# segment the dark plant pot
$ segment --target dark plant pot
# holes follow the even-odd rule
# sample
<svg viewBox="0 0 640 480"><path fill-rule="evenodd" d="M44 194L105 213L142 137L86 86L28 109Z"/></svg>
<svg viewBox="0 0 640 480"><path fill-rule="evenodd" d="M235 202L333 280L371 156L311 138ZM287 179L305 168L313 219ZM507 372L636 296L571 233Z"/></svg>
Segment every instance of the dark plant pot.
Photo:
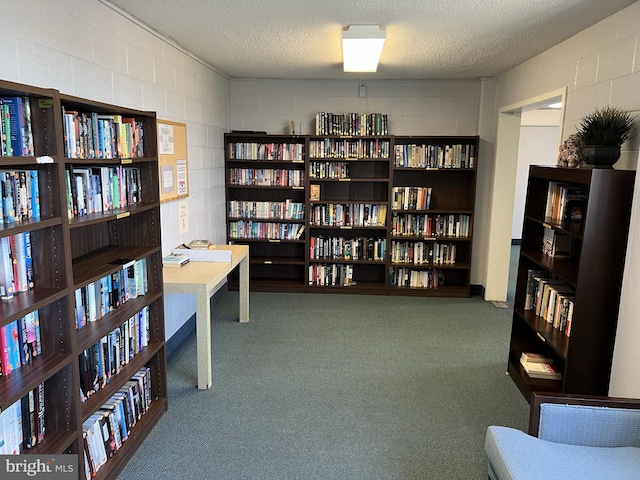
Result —
<svg viewBox="0 0 640 480"><path fill-rule="evenodd" d="M617 161L620 157L620 146L584 146L582 150L583 159L587 165L590 165L596 168L611 168Z"/></svg>

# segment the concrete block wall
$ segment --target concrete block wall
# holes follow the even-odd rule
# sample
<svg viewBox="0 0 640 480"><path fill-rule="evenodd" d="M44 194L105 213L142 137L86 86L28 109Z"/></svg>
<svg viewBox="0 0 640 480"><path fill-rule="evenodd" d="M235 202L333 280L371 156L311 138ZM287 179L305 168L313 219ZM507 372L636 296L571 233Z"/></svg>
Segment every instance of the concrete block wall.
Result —
<svg viewBox="0 0 640 480"><path fill-rule="evenodd" d="M209 66L165 41L133 21L95 0L22 0L3 3L0 21L0 78L21 83L56 89L66 94L137 109L155 111L158 118L187 123L190 189L189 196L185 201L188 208L188 233L180 236L178 228L178 201L163 203L161 209L163 251L196 237L225 242L224 177L223 135L228 129L229 81ZM167 295L165 303L166 338L170 336L195 313L195 300L188 296Z"/></svg>
<svg viewBox="0 0 640 480"><path fill-rule="evenodd" d="M391 134L402 135L475 135L477 131L477 108L479 87L477 81L398 81L374 82L318 80L312 81L278 80L232 79L230 87L230 118L231 130L257 130L272 133L289 133L289 122L294 121L296 133L315 134L315 115L320 112L344 113L348 112L367 113L386 113L389 117L389 129ZM359 97L360 85L365 87L366 97Z"/></svg>

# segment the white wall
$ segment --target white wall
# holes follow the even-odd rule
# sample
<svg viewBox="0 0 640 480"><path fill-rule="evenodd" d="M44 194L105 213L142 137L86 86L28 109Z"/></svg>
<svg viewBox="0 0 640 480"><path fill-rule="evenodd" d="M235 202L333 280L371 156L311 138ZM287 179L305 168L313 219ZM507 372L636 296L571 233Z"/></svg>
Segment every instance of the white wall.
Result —
<svg viewBox="0 0 640 480"><path fill-rule="evenodd" d="M228 128L228 110L229 82L210 67L181 51L95 0L22 0L2 2L0 25L0 78L21 83L57 89L66 94L142 110L156 111L158 118L187 123L190 190L188 201L188 235L178 235L178 202L163 203L161 209L163 251L167 251L173 246L196 237L207 238L217 242L225 242L224 211L224 175L223 134ZM167 295L165 299L166 338L170 337L195 311L195 300L187 296Z"/></svg>
<svg viewBox="0 0 640 480"><path fill-rule="evenodd" d="M556 89L568 87L564 129L565 137L574 131L582 115L590 111L597 106L610 105L626 107L636 113L640 111L640 19L640 1L632 5L502 75L498 79L498 107L510 105ZM636 373L640 355L640 323L636 321L638 313L636 278L640 275L640 248L639 244L640 226L634 220L631 229L617 337L610 391L610 395L640 397L640 376ZM635 167L638 155L639 134L624 145L621 160L616 166L627 165ZM502 178L495 188L512 188L514 178ZM496 165L496 171L500 171L502 165ZM634 206L638 201L637 194L634 199ZM498 208L494 214L501 214Z"/></svg>
<svg viewBox="0 0 640 480"><path fill-rule="evenodd" d="M526 191L530 165L556 165L558 153L559 126L535 125L525 124L525 116L523 113L519 141L515 190L512 229L511 239L521 239L522 233Z"/></svg>

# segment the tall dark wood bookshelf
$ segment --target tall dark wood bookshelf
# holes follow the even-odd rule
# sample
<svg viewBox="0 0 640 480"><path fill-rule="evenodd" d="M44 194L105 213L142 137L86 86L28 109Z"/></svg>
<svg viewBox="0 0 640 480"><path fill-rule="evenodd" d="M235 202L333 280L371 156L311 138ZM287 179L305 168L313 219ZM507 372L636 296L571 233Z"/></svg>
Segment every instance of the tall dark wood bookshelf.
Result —
<svg viewBox="0 0 640 480"><path fill-rule="evenodd" d="M151 390L150 407L133 428L127 440L97 472L96 479L115 478L167 409L167 383L166 379L160 212L155 113L134 110L61 94L54 89L44 89L0 80L0 96L19 96L29 98L35 153L30 156L1 157L5 169L34 169L38 170L41 213L40 218L17 221L0 227L2 237L27 231L31 234L34 280L34 288L0 304L0 327L35 310L39 311L43 353L28 364L0 377L0 409L4 410L44 382L45 433L43 442L23 453L57 454L70 453L79 455L79 477L84 475L85 468L82 423L101 407L142 367L150 368ZM134 118L143 125L144 154L140 156L117 155L113 158L92 158L87 153L69 158L65 144L68 140L63 127L63 110ZM84 351L143 310L148 310L149 343L127 361L102 389L85 399L81 399L80 364L79 359ZM135 167L139 173L140 192L136 202L116 209L77 216L72 211L66 181L68 170L75 168L120 167ZM146 262L146 293L130 299L96 321L77 328L75 291L122 269L124 264L132 261Z"/></svg>
<svg viewBox="0 0 640 480"><path fill-rule="evenodd" d="M533 391L560 392L579 394L607 395L610 376L627 242L634 185L635 172L610 169L577 169L531 166L529 175L520 255L519 260L507 372L529 401ZM560 281L574 292L574 309L569 335L529 309L525 310L529 270L542 272L543 276ZM572 187L582 187L588 196L581 221L552 219L547 216L547 198L551 182ZM562 375L561 380L539 379L530 378L519 363L522 352L535 352L551 358ZM544 229L553 229L556 234L568 235L573 243L569 257L552 257L542 253Z"/></svg>
<svg viewBox="0 0 640 480"><path fill-rule="evenodd" d="M393 171L389 290L395 294L448 296L457 297L470 295L470 277L476 181L478 137L396 137L394 139L395 150ZM419 205L410 197L417 195L428 198Z"/></svg>
<svg viewBox="0 0 640 480"><path fill-rule="evenodd" d="M388 219L390 172L390 159L392 155L392 139L388 136L366 136L345 138L337 136L310 136L309 141L309 155L308 168L309 176L308 213L309 240L308 271L308 291L334 291L352 293L381 294L386 292L386 253L388 242Z"/></svg>
<svg viewBox="0 0 640 480"><path fill-rule="evenodd" d="M306 184L305 180L306 136L284 136L253 134L227 134L225 138L226 178L226 212L227 240L232 243L248 245L250 258L250 284L253 291L280 291L303 292L305 288L305 222L305 200ZM231 283L238 280L232 276Z"/></svg>
<svg viewBox="0 0 640 480"><path fill-rule="evenodd" d="M470 282L472 228L474 211L478 136L394 136L282 135L231 133L225 136L226 156L227 241L250 245L251 290L353 293L395 295L470 296ZM304 204L304 213L294 221L304 226L304 233L293 241L267 237L237 238L236 221L262 221L257 218L239 217L231 211L240 202L283 202L286 198ZM237 181L238 170L259 169L293 169L305 172L303 186L257 186L247 179ZM400 262L391 255L392 243L404 241L411 251L417 242L429 252L436 245L447 253L439 261L416 264L407 257ZM431 187L431 204L429 209L393 208L393 201L399 187ZM393 227L396 216L429 216L430 223L443 222L434 232L395 236ZM295 161L260 158L246 152L261 145L287 145L298 144L303 154ZM423 148L431 147L430 154L440 158L440 164L396 166L396 157L415 146ZM419 273L437 270L441 283L432 285L409 282L410 269ZM399 285L393 278L406 270L407 284ZM269 222L283 222L278 217ZM463 230L460 220L466 222Z"/></svg>

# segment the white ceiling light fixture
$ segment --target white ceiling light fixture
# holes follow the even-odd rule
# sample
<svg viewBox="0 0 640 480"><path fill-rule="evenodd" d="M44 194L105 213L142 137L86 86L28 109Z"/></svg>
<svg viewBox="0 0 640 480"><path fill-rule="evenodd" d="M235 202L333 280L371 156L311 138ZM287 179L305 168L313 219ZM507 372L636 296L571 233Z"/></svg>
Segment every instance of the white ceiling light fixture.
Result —
<svg viewBox="0 0 640 480"><path fill-rule="evenodd" d="M377 25L350 25L347 29L342 31L343 45L343 68L345 72L376 72L380 56L382 52L386 36L385 32Z"/></svg>

